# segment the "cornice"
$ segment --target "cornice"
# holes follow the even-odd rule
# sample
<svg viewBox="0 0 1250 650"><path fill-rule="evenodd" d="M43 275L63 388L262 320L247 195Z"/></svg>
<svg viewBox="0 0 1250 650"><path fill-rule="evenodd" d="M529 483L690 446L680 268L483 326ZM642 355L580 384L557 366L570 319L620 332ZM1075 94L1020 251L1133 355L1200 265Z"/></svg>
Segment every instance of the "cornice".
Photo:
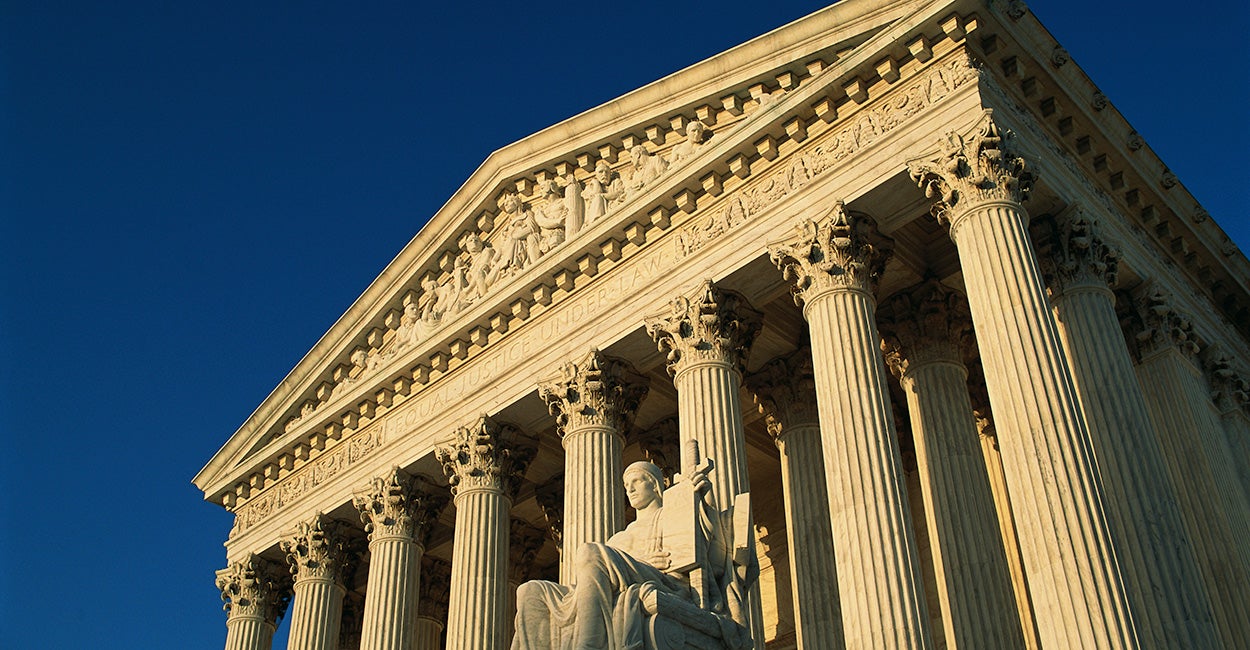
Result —
<svg viewBox="0 0 1250 650"><path fill-rule="evenodd" d="M600 141L620 138L631 127L645 133L649 121L663 129L671 115L697 113L698 102L730 97L717 90L734 87L740 99L757 83L785 84L774 79L781 68L794 67L788 78L797 84L805 63L826 49L845 46L908 15L924 4L918 0L844 0L578 115L493 152L386 267L363 294L296 365L192 481L207 493L215 492L213 485L276 419L282 417L291 396L309 390L306 381L313 371L330 363L374 327L386 307L406 291L408 281L419 276L458 238L458 233L479 217L480 208L490 205L499 187L515 181L518 175L531 174L535 164L550 169L576 162L579 153L598 150Z"/></svg>
<svg viewBox="0 0 1250 650"><path fill-rule="evenodd" d="M955 14L937 22L938 9L932 7L871 38L864 46L828 68L820 63L774 106L748 113L716 131L736 130L714 142L697 159L683 165L681 174L672 176L621 210L614 225L596 224L594 235L580 236L562 249L562 261L549 260L494 289L493 302L498 311L476 308L443 325L426 349L448 350L432 354L429 361L409 367L408 360L394 361L366 387L328 400L329 422L321 418L311 431L303 426L289 432L273 431L278 419L275 401L280 391L286 395L287 413L298 413L307 401L294 387L297 372L310 364L304 361L266 401L267 419L255 414L195 480L212 500L222 500L235 480L264 486L291 471L292 467L343 435L344 431L363 426L432 378L451 370L469 351L506 332L510 322L523 321L531 308L541 308L562 290L571 290L576 277L596 275L599 264L611 264L632 244L639 247L697 209L700 198L714 199L723 189L752 176L753 167L769 169L778 152L805 140L808 128L818 131L842 124L875 98L917 72L906 67L918 56L930 62L964 36L963 20ZM399 286L395 293L409 293L414 272L407 283L391 280L394 262L344 319L354 314L379 283ZM394 340L394 332L376 326L363 328L360 337L383 348ZM912 54L881 59L881 53L915 35ZM380 325L402 321L399 309L379 309ZM305 376L302 395L308 395L321 379ZM259 449L245 465L239 466L245 450ZM348 344L343 355L370 348ZM270 427L264 436L254 432L263 421Z"/></svg>

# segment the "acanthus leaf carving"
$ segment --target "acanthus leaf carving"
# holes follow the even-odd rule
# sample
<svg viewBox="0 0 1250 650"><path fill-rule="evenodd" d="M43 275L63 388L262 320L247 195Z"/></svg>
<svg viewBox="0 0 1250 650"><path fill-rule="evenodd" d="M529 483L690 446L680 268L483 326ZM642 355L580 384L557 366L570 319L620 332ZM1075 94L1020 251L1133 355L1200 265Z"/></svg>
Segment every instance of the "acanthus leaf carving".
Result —
<svg viewBox="0 0 1250 650"><path fill-rule="evenodd" d="M637 441L644 455L645 459L660 468L664 476L667 487L672 485L675 475L680 471L679 424L677 418L666 418L653 424L637 436Z"/></svg>
<svg viewBox="0 0 1250 650"><path fill-rule="evenodd" d="M1131 349L1136 353L1139 359L1163 350L1174 348L1185 356L1195 360L1200 347L1190 319L1172 306L1172 297L1162 288L1154 283L1144 287L1128 300L1128 309L1121 322Z"/></svg>
<svg viewBox="0 0 1250 650"><path fill-rule="evenodd" d="M771 360L758 371L746 377L744 383L752 393L756 406L765 418L766 428L775 441L780 442L782 436L797 426L819 424L812 356L809 347L802 347L789 355Z"/></svg>
<svg viewBox="0 0 1250 650"><path fill-rule="evenodd" d="M291 595L291 581L289 573L277 563L249 553L241 560L232 562L226 568L216 572L216 585L225 604L223 608L230 618L245 617L256 617L276 625L286 611Z"/></svg>
<svg viewBox="0 0 1250 650"><path fill-rule="evenodd" d="M1235 367L1233 359L1221 345L1211 345L1203 353L1204 368L1210 384L1212 400L1221 416L1238 411L1250 411L1250 383L1245 373Z"/></svg>
<svg viewBox="0 0 1250 650"><path fill-rule="evenodd" d="M1039 248L1045 253L1040 255L1043 274L1052 293L1059 294L1072 287L1092 284L1102 287L1115 287L1118 274L1119 252L1107 243L1102 236L1096 219L1086 213L1082 206L1074 205L1071 209L1056 217L1038 220L1032 228L1041 232Z"/></svg>
<svg viewBox="0 0 1250 650"><path fill-rule="evenodd" d="M602 354L599 350L593 348L581 362L567 362L562 365L558 376L539 385L539 396L548 406L550 412L556 419L557 429L561 436L588 426L607 427L623 436L627 432L634 413L648 390L646 378L633 369L629 362Z"/></svg>
<svg viewBox="0 0 1250 650"><path fill-rule="evenodd" d="M498 423L483 413L473 425L458 427L450 440L436 449L436 457L443 466L454 496L468 490L479 489L498 490L510 499L514 497L525 472L537 451L537 446L533 440L522 436L518 429L510 425Z"/></svg>
<svg viewBox="0 0 1250 650"><path fill-rule="evenodd" d="M856 290L873 294L892 251L892 241L878 232L874 221L865 215L847 211L843 202L838 201L819 224L811 219L800 219L795 227L795 235L789 240L769 246L770 259L783 273L786 279L795 283L792 289L796 303L800 305L828 291L839 290Z"/></svg>
<svg viewBox="0 0 1250 650"><path fill-rule="evenodd" d="M941 155L929 160L913 160L908 163L909 174L929 199L936 199L930 212L941 222L954 226L957 216L978 204L991 201L1025 202L1037 177L1013 146L1014 133L998 126L993 117L993 109L984 109L981 119L969 136L950 130L941 144Z"/></svg>
<svg viewBox="0 0 1250 650"><path fill-rule="evenodd" d="M280 543L295 580L300 581L308 579L327 579L343 584L348 561L348 542L345 536L345 530L340 522L328 518L319 512L311 520L299 522Z"/></svg>
<svg viewBox="0 0 1250 650"><path fill-rule="evenodd" d="M877 313L882 338L882 348L887 365L896 376L903 378L907 376L908 371L926 363L941 361L962 363L970 356L973 343L971 314L966 300L963 295L932 277L894 294L882 303Z"/></svg>
<svg viewBox="0 0 1250 650"><path fill-rule="evenodd" d="M661 351L667 353L667 369L673 376L692 365L703 362L715 362L726 363L740 371L745 365L749 348L759 331L763 315L751 308L739 294L716 287L711 280L705 280L693 296L677 296L670 303L668 312L645 319L646 329Z"/></svg>
<svg viewBox="0 0 1250 650"><path fill-rule="evenodd" d="M562 473L536 488L535 495L536 501L543 514L547 528L546 532L555 545L559 552L562 548L564 497L564 481Z"/></svg>
<svg viewBox="0 0 1250 650"><path fill-rule="evenodd" d="M395 537L413 540L424 545L431 528L441 514L449 500L445 493L428 481L413 476L396 466L382 476L373 478L366 487L353 495L353 503L358 510L371 541Z"/></svg>
<svg viewBox="0 0 1250 650"><path fill-rule="evenodd" d="M519 519L512 519L510 523L509 554L509 572L511 580L519 584L529 580L535 567L535 560L544 543L544 535L543 531Z"/></svg>

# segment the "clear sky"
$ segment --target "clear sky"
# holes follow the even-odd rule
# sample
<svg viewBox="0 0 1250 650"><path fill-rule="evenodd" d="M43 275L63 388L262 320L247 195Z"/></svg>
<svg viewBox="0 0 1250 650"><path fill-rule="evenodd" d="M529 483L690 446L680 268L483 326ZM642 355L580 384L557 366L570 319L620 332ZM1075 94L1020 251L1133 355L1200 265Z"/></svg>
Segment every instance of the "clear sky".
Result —
<svg viewBox="0 0 1250 650"><path fill-rule="evenodd" d="M372 2L78 2L0 2L0 491L0 643L11 649L221 648L226 627L212 573L223 565L230 515L204 501L189 480L490 151L815 10L821 2L430 3ZM1224 0L1186 7L1173 2L1038 0L1035 9L1056 38L1243 249L1250 243L1244 159L1250 147L1247 3Z"/></svg>

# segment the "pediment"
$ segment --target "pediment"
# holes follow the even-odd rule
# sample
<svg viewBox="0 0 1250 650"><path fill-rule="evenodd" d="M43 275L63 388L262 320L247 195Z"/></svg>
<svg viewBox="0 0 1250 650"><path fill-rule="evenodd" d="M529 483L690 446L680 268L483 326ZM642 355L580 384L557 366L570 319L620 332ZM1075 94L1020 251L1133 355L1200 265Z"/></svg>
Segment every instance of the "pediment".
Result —
<svg viewBox="0 0 1250 650"><path fill-rule="evenodd" d="M724 159L732 139L742 163L766 149L784 138L784 103L791 96L854 55L877 34L914 13L919 2L847 0L494 152L430 221L233 436L194 480L215 501L232 481L257 482L255 474L280 473L284 455L304 455L424 381L456 364L466 353L563 289L574 274L628 244L633 231L626 222L611 245L592 233L601 223L628 221L642 228L668 225L670 212L693 210L700 194L717 190L718 178L705 170Z"/></svg>
<svg viewBox="0 0 1250 650"><path fill-rule="evenodd" d="M464 361L522 326L532 313L548 309L624 254L663 239L691 254L756 207L804 184L824 166L849 155L975 76L966 60L953 56L959 42L976 27L976 15L961 2L847 0L494 152L226 443L194 480L208 498L228 507L273 484L407 398L451 373ZM889 107L876 101L889 95Z"/></svg>

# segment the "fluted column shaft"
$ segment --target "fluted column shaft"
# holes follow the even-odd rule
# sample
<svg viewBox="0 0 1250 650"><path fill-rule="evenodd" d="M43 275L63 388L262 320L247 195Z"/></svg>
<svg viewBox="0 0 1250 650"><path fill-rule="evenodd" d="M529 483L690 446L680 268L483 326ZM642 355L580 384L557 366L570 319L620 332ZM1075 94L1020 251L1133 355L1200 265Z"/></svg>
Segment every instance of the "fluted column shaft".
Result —
<svg viewBox="0 0 1250 650"><path fill-rule="evenodd" d="M875 223L867 216L850 212L840 200L820 222L807 218L798 220L793 238L769 246L770 257L788 279L795 280L794 294L809 324L812 361L830 513L845 643L848 648L933 648L915 535L913 531L876 320L875 288L891 252L892 241L877 232Z"/></svg>
<svg viewBox="0 0 1250 650"><path fill-rule="evenodd" d="M1113 305L1114 297L1105 283L1095 278L1067 284L1055 300L1055 309L1080 403L1085 416L1106 495L1105 505L1140 643L1150 648L1219 647L1210 600L1170 481L1159 480L1167 474L1166 463L1139 383L1135 379L1131 360Z"/></svg>
<svg viewBox="0 0 1250 650"><path fill-rule="evenodd" d="M509 511L522 477L536 451L536 444L512 426L498 423L483 414L474 425L458 428L452 440L435 451L451 483L456 509L455 535L451 571L446 650L502 650L507 636L508 579L510 522Z"/></svg>
<svg viewBox="0 0 1250 650"><path fill-rule="evenodd" d="M415 636L420 573L419 568L424 549L409 536L396 536L373 538L369 543L370 559L362 633L361 650L406 650L412 647Z"/></svg>
<svg viewBox="0 0 1250 650"><path fill-rule="evenodd" d="M713 459L713 469L710 478L721 507L731 506L733 497L749 491L745 436L739 395L741 376L729 362L707 361L687 365L673 378L678 394L679 434L683 450L688 440L697 440L702 457ZM687 459L683 458L682 471L687 472L694 468L686 466Z"/></svg>
<svg viewBox="0 0 1250 650"><path fill-rule="evenodd" d="M442 650L443 646L442 644L443 624L439 621L430 617L419 616L417 620L415 639L413 650Z"/></svg>
<svg viewBox="0 0 1250 650"><path fill-rule="evenodd" d="M950 223L950 235L956 244L1000 443L1003 463L1043 648L1129 648L1138 647L1107 523L1102 489L1091 452L1088 433L1074 393L1069 370L1047 300L1038 262L1026 229L1028 219L1022 205L1036 177L1016 151L1012 132L1000 129L989 109L969 133L948 132L937 159L908 162L910 174L935 202L932 211L941 221Z"/></svg>
<svg viewBox="0 0 1250 650"><path fill-rule="evenodd" d="M560 584L572 585L575 581L572 561L581 545L588 542L605 542L614 534L623 528L624 506L623 469L622 454L625 441L615 429L603 426L591 426L567 433L562 440L565 453L565 480L563 529L562 540L564 556L571 561L560 563Z"/></svg>
<svg viewBox="0 0 1250 650"><path fill-rule="evenodd" d="M875 302L869 294L856 290L829 291L806 299L804 314L809 324L832 530L834 540L839 593L848 596L840 601L847 648L932 648L924 599L923 582L904 489L901 459L893 421L875 318Z"/></svg>
<svg viewBox="0 0 1250 650"><path fill-rule="evenodd" d="M277 626L258 616L245 615L229 617L227 621L227 637L225 645L225 650L270 650L272 643L272 638Z"/></svg>
<svg viewBox="0 0 1250 650"><path fill-rule="evenodd" d="M995 509L968 394L965 368L958 358L936 358L926 363L909 363L902 379L909 406L938 591L942 605L943 628L949 648L1023 648L1023 638L1012 591L1005 552L998 534Z"/></svg>
<svg viewBox="0 0 1250 650"><path fill-rule="evenodd" d="M1102 492L1089 449L1089 436L1077 406L1069 373L1041 281L1037 260L1025 231L1025 213L1017 203L1003 201L978 204L964 214L951 233L958 247L990 399L995 412L1004 468L1020 530L1023 555L1043 646L1118 648L1136 646L1104 512Z"/></svg>
<svg viewBox="0 0 1250 650"><path fill-rule="evenodd" d="M1199 370L1174 347L1166 347L1143 358L1137 367L1137 375L1159 438L1168 472L1175 487L1182 517L1189 533L1213 606L1217 627L1228 648L1238 647L1250 638L1250 620L1245 615L1244 603L1250 602L1250 578L1242 551L1247 547L1247 537L1238 535L1225 513L1219 495L1229 487L1219 481L1213 471L1200 439L1202 428L1209 426L1210 410Z"/></svg>
<svg viewBox="0 0 1250 650"><path fill-rule="evenodd" d="M330 578L310 578L295 581L292 606L291 625L288 640L288 649L329 650L338 650L339 632L345 589Z"/></svg>
<svg viewBox="0 0 1250 650"><path fill-rule="evenodd" d="M414 641L420 589L420 568L428 531L446 505L447 497L440 491L394 466L387 475L374 479L368 487L354 495L354 501L369 534L370 559L362 626L361 650L410 650Z"/></svg>
<svg viewBox="0 0 1250 650"><path fill-rule="evenodd" d="M455 498L457 536L453 548L451 585L448 626L447 650L501 650L506 636L508 537L510 501L500 489L476 488L461 490Z"/></svg>
<svg viewBox="0 0 1250 650"><path fill-rule="evenodd" d="M762 315L749 307L741 296L718 288L706 280L693 297L680 296L673 300L669 314L645 319L647 330L663 351L668 351L668 370L673 374L678 396L679 437L682 447L682 472L693 472L696 468L690 463L699 461L685 454L687 441L698 441L699 455L714 461L709 478L719 509L733 509L736 496L749 491L745 436L740 402L741 368L745 363L749 348L759 330ZM757 650L764 648L761 598L758 583L753 583L746 598L744 623L751 631Z"/></svg>
<svg viewBox="0 0 1250 650"><path fill-rule="evenodd" d="M828 492L825 478L819 422L791 427L776 440L781 457L789 558L794 587L793 592L795 627L800 648L825 648L836 650L844 647L832 529L828 508Z"/></svg>
<svg viewBox="0 0 1250 650"><path fill-rule="evenodd" d="M287 646L289 650L339 650L339 641L346 590L341 581L348 560L346 541L340 524L318 513L311 521L299 523L280 545L286 553L294 581L294 593Z"/></svg>
<svg viewBox="0 0 1250 650"><path fill-rule="evenodd" d="M624 527L624 498L622 453L624 445L623 433L629 426L635 410L647 391L646 379L637 373L624 361L610 357L592 349L581 361L563 364L559 377L539 385L539 394L555 417L565 452L565 480L560 583L572 586L576 580L573 562L581 545L590 542L605 542Z"/></svg>
<svg viewBox="0 0 1250 650"><path fill-rule="evenodd" d="M1026 650L1038 650L1040 644L1020 548L1020 544L1011 505L996 436L986 428L990 427L988 418L982 420L978 414L978 423L982 453L996 510L999 533L1006 554L1008 570L1012 580L1012 588Z"/></svg>
<svg viewBox="0 0 1250 650"><path fill-rule="evenodd" d="M805 345L792 355L772 360L745 380L780 453L790 568L795 629L800 648L842 649L845 645L842 632L833 537L831 528L811 352Z"/></svg>

